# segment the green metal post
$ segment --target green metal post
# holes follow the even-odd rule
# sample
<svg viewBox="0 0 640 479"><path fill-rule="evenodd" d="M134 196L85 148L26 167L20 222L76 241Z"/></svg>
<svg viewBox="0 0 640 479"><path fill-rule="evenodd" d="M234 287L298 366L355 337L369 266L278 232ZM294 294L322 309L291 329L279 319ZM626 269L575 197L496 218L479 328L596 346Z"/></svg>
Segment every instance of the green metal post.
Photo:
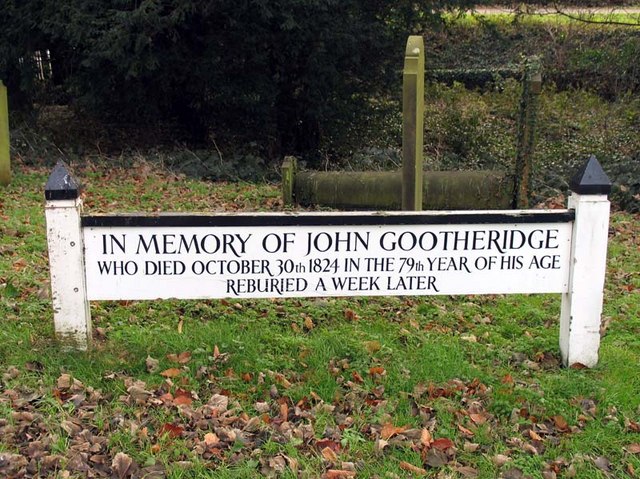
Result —
<svg viewBox="0 0 640 479"><path fill-rule="evenodd" d="M539 61L535 58L526 61L522 85L522 92L518 125L517 149L514 196L514 207L524 209L529 208L530 180L534 148L535 128L538 105L538 98L541 92L541 84L542 84Z"/></svg>
<svg viewBox="0 0 640 479"><path fill-rule="evenodd" d="M0 79L0 185L8 185L11 179L10 158L9 129L8 107L7 96L7 90L2 81Z"/></svg>
<svg viewBox="0 0 640 479"><path fill-rule="evenodd" d="M402 182L402 210L422 210L423 160L424 106L424 71L425 67L424 44L422 36L410 36L407 42L404 64L403 79L403 140L402 147L403 151Z"/></svg>
<svg viewBox="0 0 640 479"><path fill-rule="evenodd" d="M282 184L283 202L285 206L290 206L294 205L294 190L297 168L297 161L296 157L290 156L285 157L281 168L282 178Z"/></svg>

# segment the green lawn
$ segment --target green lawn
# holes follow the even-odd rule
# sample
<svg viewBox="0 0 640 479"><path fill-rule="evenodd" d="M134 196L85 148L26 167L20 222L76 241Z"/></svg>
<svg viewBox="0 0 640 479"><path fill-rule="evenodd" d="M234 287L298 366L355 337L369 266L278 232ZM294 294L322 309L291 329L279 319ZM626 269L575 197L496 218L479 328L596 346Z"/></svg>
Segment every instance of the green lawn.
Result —
<svg viewBox="0 0 640 479"><path fill-rule="evenodd" d="M292 300L107 302L92 304L95 346L88 354L62 350L53 339L42 193L48 170L16 166L13 184L0 191L0 467L1 477L162 477L177 478L278 476L283 477L478 477L587 478L632 477L640 468L640 294L640 217L613 213L604 310L604 333L598 366L592 370L562 369L558 359L559 296L530 296L359 298ZM91 166L76 170L84 187L86 212L165 210L167 204L180 211L282 210L278 184L206 183L181 178L142 163L132 170Z"/></svg>

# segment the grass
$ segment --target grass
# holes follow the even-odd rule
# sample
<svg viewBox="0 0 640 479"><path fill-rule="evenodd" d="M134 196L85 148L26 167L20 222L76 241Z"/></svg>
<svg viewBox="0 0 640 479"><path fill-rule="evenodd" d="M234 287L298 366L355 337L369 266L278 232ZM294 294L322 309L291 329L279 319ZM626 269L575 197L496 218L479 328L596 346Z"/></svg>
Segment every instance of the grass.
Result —
<svg viewBox="0 0 640 479"><path fill-rule="evenodd" d="M612 218L604 316L607 326L597 368L587 370L564 369L558 364L558 296L352 298L289 300L108 302L91 304L96 335L94 349L86 354L62 350L53 339L42 200L46 169L16 166L14 180L0 198L0 373L0 451L29 457L38 447L59 461L55 468L42 467L39 474L48 478L77 464L80 440L67 421L76 421L90 438L105 437L107 443L95 446L106 465L86 459L89 466L109 470L117 453L124 453L145 473L162 471L169 478L222 477L257 477L274 473L284 477L317 477L331 469L355 468L359 477L407 477L406 462L425 469L427 477L464 477L455 468L467 466L486 479L515 468L536 479L551 471L583 477L623 477L640 466L638 455L625 450L640 441L636 423L640 421L639 400L640 329L638 216L616 213ZM281 210L276 184L212 183L184 179L142 164L129 171L91 166L80 168L77 176L85 183L87 211L157 211L169 204L176 210ZM226 433L223 425L203 429L198 425L209 398L221 393L229 397L231 413L257 419L260 442L226 441L215 456L201 448L205 432ZM433 438L451 438L456 448L446 450L446 464L434 465L416 441L395 433L381 450L381 429L385 424L430 432ZM157 403L131 401L133 381L141 381ZM192 404L185 408L160 401L164 393L179 394L186 390ZM81 382L74 394L58 382L65 373ZM337 444L336 460L323 454L316 444ZM189 351L191 359L180 365L166 356ZM288 405L288 427L277 421L284 404ZM180 368L178 376L169 379L158 374L170 368ZM148 370L147 357L160 361L157 370ZM498 453L510 458L504 466L496 465ZM169 425L182 429L173 438ZM480 413L477 425L472 419L473 410ZM26 413L40 415L25 423Z"/></svg>

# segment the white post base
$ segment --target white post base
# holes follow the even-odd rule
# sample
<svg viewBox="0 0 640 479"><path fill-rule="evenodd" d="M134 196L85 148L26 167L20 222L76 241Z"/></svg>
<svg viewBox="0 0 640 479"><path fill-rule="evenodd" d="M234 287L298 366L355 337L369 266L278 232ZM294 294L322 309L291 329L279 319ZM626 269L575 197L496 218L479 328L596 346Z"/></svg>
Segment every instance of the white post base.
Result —
<svg viewBox="0 0 640 479"><path fill-rule="evenodd" d="M91 338L91 321L90 310L86 292L83 243L80 216L82 205L81 199L75 199L47 201L45 207L53 309L54 309L54 325L56 337L67 346L77 349L85 350L89 347Z"/></svg>
<svg viewBox="0 0 640 479"><path fill-rule="evenodd" d="M575 210L575 220L572 236L572 247L568 291L562 295L560 326L560 347L563 364L568 367L578 363L588 367L593 367L597 364L600 341L600 332L607 250L607 244L610 204L606 195L582 195L574 192L570 197L568 207Z"/></svg>

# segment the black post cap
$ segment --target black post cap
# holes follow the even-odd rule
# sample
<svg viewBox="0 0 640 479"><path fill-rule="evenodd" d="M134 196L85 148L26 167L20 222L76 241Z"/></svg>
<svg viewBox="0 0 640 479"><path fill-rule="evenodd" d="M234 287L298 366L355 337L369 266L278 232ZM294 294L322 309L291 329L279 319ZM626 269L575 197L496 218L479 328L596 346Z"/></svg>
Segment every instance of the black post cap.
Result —
<svg viewBox="0 0 640 479"><path fill-rule="evenodd" d="M71 174L66 164L62 161L58 161L51 173L45 186L45 200L59 200L76 199L79 195L79 186Z"/></svg>
<svg viewBox="0 0 640 479"><path fill-rule="evenodd" d="M579 194L608 195L611 191L612 184L609 178L594 155L589 158L573 177L570 182L570 187L572 191Z"/></svg>

